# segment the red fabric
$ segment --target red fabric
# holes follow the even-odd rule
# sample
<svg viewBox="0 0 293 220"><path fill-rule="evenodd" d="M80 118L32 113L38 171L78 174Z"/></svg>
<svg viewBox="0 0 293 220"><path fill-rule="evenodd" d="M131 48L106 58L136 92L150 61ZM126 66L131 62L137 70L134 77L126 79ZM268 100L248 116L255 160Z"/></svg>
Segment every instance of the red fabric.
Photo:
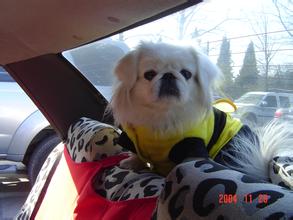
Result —
<svg viewBox="0 0 293 220"><path fill-rule="evenodd" d="M96 175L102 174L102 172L105 168L110 167L119 163L123 159L127 157L126 155L121 155L109 157L97 162L92 162L76 163L72 160L67 151L66 146L64 152L65 158L67 163L79 196L77 202L74 212L74 219L81 220L95 219L104 220L129 219L134 220L139 220L150 219L153 211L155 207L157 198L152 198L136 199L125 201L116 202L114 201L110 201L99 195L95 192L92 186L93 180Z"/></svg>

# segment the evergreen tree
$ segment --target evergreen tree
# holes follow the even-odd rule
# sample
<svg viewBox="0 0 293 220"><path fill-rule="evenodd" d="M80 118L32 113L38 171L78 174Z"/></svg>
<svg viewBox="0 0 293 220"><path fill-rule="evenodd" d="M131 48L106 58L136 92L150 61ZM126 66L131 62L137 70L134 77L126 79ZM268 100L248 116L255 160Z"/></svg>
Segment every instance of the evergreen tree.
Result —
<svg viewBox="0 0 293 220"><path fill-rule="evenodd" d="M232 63L230 47L230 41L225 37L224 37L221 44L220 53L217 62L218 67L220 68L222 72L224 77L224 81L222 85L222 88L226 95L234 97L233 96L233 80Z"/></svg>
<svg viewBox="0 0 293 220"><path fill-rule="evenodd" d="M254 90L258 90L258 80L259 78L256 59L254 45L252 41L249 44L244 57L243 64L235 81L236 84L240 90L242 94L249 91Z"/></svg>

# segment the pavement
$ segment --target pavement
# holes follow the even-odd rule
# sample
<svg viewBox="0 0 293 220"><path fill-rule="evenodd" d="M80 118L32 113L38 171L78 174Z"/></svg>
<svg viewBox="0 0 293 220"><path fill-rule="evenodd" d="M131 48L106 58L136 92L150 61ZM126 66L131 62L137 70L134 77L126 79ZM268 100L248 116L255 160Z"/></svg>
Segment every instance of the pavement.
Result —
<svg viewBox="0 0 293 220"><path fill-rule="evenodd" d="M23 164L5 161L0 161L0 220L9 220L13 219L17 212L18 212L25 201L30 190L30 184L27 176L25 168Z"/></svg>

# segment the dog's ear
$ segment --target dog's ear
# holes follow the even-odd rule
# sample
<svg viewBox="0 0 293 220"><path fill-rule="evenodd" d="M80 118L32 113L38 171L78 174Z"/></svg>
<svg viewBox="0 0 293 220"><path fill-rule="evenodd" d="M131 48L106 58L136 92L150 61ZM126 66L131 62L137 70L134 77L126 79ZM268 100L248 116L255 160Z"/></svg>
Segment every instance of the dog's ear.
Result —
<svg viewBox="0 0 293 220"><path fill-rule="evenodd" d="M212 90L215 85L215 81L220 79L222 78L222 74L220 70L217 66L217 65L212 62L207 56L197 51L193 48L191 48L195 61L197 69L194 78L195 83L198 84L199 87L202 94L201 95L203 103L202 104L207 107L211 107L212 97Z"/></svg>
<svg viewBox="0 0 293 220"><path fill-rule="evenodd" d="M130 92L134 86L138 77L138 66L137 61L138 63L137 50L128 53L119 61L114 70L115 76L116 74L116 79L113 88L113 94L111 99L110 104L107 108L107 112L112 112L115 120L116 125L122 124L126 122L125 115L127 115L129 111L128 109L131 105Z"/></svg>
<svg viewBox="0 0 293 220"><path fill-rule="evenodd" d="M209 57L205 55L197 52L197 69L199 77L201 77L203 83L207 83L209 84L208 86L212 85L215 81L215 80L220 79L222 74L220 70L217 66L217 65L212 62Z"/></svg>
<svg viewBox="0 0 293 220"><path fill-rule="evenodd" d="M134 85L136 81L138 76L137 71L138 71L137 62L137 51L132 51L127 54L119 61L114 70L114 72L117 78L119 84L121 83L125 87L129 89L131 89Z"/></svg>
<svg viewBox="0 0 293 220"><path fill-rule="evenodd" d="M207 89L210 90L216 80L220 80L222 76L222 74L220 70L217 66L217 65L212 62L209 58L209 57L204 54L197 51L193 48L191 48L192 53L194 57L197 69L194 78L195 76L195 82L201 84L199 85L205 88L203 89Z"/></svg>

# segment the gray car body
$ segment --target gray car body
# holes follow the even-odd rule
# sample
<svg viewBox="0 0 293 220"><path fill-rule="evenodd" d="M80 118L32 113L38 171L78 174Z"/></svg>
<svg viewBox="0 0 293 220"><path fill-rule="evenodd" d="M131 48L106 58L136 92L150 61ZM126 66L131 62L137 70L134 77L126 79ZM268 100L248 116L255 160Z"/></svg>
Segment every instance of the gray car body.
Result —
<svg viewBox="0 0 293 220"><path fill-rule="evenodd" d="M275 118L276 118L280 120L288 121L290 121L288 120L293 121L293 108L281 108L277 110L275 114Z"/></svg>
<svg viewBox="0 0 293 220"><path fill-rule="evenodd" d="M23 161L24 157L33 141L42 131L47 129L51 129L50 124L30 99L20 87L17 83L13 82L0 82L0 159L3 159L17 161Z"/></svg>
<svg viewBox="0 0 293 220"><path fill-rule="evenodd" d="M263 125L274 119L275 113L278 109L283 107L282 105L281 97L289 99L287 104L292 106L293 104L293 94L291 93L268 92L250 92L243 95L248 95L252 97L259 96L259 100L257 102L253 103L245 102L246 103L241 102L241 98L237 100L235 100L235 104L237 107L237 111L233 114L235 118L236 117L240 118L245 122L246 118L248 117L254 121L257 125ZM266 101L267 97L274 97L276 101L275 105L270 107Z"/></svg>

